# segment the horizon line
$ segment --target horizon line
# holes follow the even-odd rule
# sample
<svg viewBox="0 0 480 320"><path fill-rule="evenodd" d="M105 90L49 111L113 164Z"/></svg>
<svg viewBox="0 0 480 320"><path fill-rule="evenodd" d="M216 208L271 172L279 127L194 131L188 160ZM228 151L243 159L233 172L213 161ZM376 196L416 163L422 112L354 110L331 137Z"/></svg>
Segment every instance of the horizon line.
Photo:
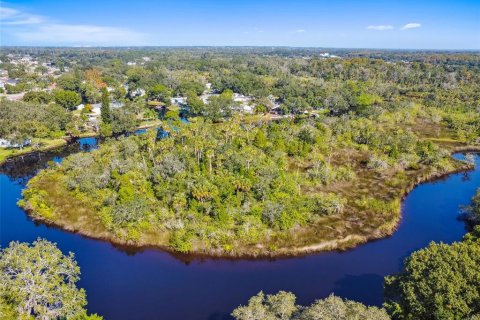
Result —
<svg viewBox="0 0 480 320"><path fill-rule="evenodd" d="M447 49L443 48L394 48L372 47L334 47L312 46L299 46L277 45L103 45L105 46L99 45L0 45L0 50L10 48L54 48L85 49L123 48L121 49L130 48L273 48L304 49L355 50L363 50L408 51L459 51L480 52L480 48L451 48Z"/></svg>

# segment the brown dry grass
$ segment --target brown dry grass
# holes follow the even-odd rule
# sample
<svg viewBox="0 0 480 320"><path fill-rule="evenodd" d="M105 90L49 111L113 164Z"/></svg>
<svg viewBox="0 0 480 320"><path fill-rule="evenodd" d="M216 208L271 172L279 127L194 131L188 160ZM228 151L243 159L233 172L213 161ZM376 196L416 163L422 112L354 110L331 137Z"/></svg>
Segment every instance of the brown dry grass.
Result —
<svg viewBox="0 0 480 320"><path fill-rule="evenodd" d="M313 225L295 228L289 232L271 237L259 244L249 245L235 244L236 251L227 253L223 250L207 248L201 243L194 243L193 251L201 255L245 257L252 256L274 256L306 254L313 252L337 249L344 250L365 242L392 234L395 230L401 217L400 211L388 214L377 214L363 209L357 204L357 200L363 197L371 197L385 201L399 201L419 183L442 176L449 173L435 170L426 166L422 166L416 170L403 170L396 168L389 168L379 172L366 169L365 164L369 154L347 148L337 151L333 159L333 164L338 165L352 164L357 177L354 181L336 183L326 186L317 186L303 192L330 192L338 194L347 199L346 209L340 214L323 217ZM78 232L90 237L104 239L120 244L128 244L136 246L153 246L168 250L167 246L169 233L159 230L149 230L144 232L136 242L132 244L105 229L95 212L63 188L62 184L47 177L35 181L35 188L45 190L49 196L48 202L54 207L56 219L54 224L70 231ZM447 137L448 139L438 139L434 142L440 144L451 152L463 149L480 150L480 148L467 146L448 137L449 133L431 124L412 126L417 134L428 138L437 137ZM464 163L451 159L452 168L451 172L467 170L469 167ZM403 179L396 178L399 171L404 175Z"/></svg>

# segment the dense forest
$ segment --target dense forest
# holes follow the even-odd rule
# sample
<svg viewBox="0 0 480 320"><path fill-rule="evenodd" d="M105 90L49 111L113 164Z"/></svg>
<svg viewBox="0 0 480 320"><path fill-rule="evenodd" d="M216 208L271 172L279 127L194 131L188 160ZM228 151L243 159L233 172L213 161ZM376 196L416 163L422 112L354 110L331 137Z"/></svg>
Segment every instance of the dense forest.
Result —
<svg viewBox="0 0 480 320"><path fill-rule="evenodd" d="M474 139L478 133L478 103L480 96L478 88L480 60L479 54L430 52L362 51L338 51L338 58L323 58L319 49L257 48L183 48L135 49L60 49L10 48L0 50L1 68L7 71L9 77L19 82L13 87L25 93L22 100L42 110L42 114L59 113L41 106L47 104L55 104L69 111L79 103L90 104L100 103L104 99L102 88L108 88L108 100L123 102L130 106L130 111L116 117L112 122L118 122L120 127L117 133L127 132L130 127L122 124L131 121L133 114L135 119L148 119L152 117L151 104L169 106L171 97L182 96L188 97L190 114L203 116L214 121L230 115L235 108L234 103L226 97L211 97L211 102L206 104L196 98L204 92L207 83L211 84L212 92L220 93L227 90L253 97L256 112L265 113L276 107L284 114L300 114L307 111L322 110L336 116L350 114L360 117L373 117L385 110L400 109L413 101L425 106L438 108L440 113L448 110L445 120L462 139ZM57 128L50 128L48 121L40 121L41 128L33 131L28 125L28 117L18 117L15 128L4 129L0 137L18 136L37 137L45 136L45 128L74 135L86 130L85 119L72 112L75 116L68 127L64 123ZM14 60L15 55L33 55L37 67L28 67ZM9 114L11 108L5 107L1 114L5 117L15 117ZM47 73L45 65L53 69Z"/></svg>
<svg viewBox="0 0 480 320"><path fill-rule="evenodd" d="M172 249L183 252L195 251L240 254L248 251L251 255L280 252L286 247L299 247L355 235L361 241L371 233L379 236L387 234L393 230L399 217L401 195L420 177L441 174L465 165L451 160L448 151L431 142L420 139L409 126L415 125L415 120L395 120L400 114L385 114L375 120L336 118L285 120L278 122L248 121L237 117L223 123L211 124L199 120L189 124L173 119L163 125L164 138L157 139L157 130L150 130L145 134L107 141L99 150L70 156L59 166L55 165L32 179L21 203L36 217L54 222L58 221L93 235L98 232L118 241L144 244L169 245ZM379 179L387 181L382 189L375 190ZM428 123L430 116L427 112L421 120ZM72 204L83 209L73 211ZM83 226L75 224L83 220Z"/></svg>
<svg viewBox="0 0 480 320"><path fill-rule="evenodd" d="M452 160L449 155L455 149L477 146L480 127L479 102L479 57L475 54L400 52L387 52L381 59L376 52L360 51L326 59L313 50L263 49L166 49L155 50L59 49L29 50L40 61L46 58L60 70L55 77L25 77L32 86L42 79L56 83L53 92L33 91L26 94L23 102L1 104L5 121L2 136L20 138L58 136L62 132L75 136L91 129L108 138L96 152L76 154L43 172L31 181L21 203L33 216L94 236L104 237L120 243L160 245L176 251L226 255L255 255L297 253L335 248L344 248L392 233L399 219L401 197L419 181L472 165ZM102 114L92 129L85 112L72 109L80 101L86 104L101 103ZM143 121L153 116L159 128L136 136L128 136ZM251 104L253 112L242 111L239 95ZM18 65L3 63L9 73L19 72ZM29 107L37 109L30 117L22 116ZM124 103L122 108L108 107L115 101ZM182 103L172 103L172 97L181 97Z"/></svg>

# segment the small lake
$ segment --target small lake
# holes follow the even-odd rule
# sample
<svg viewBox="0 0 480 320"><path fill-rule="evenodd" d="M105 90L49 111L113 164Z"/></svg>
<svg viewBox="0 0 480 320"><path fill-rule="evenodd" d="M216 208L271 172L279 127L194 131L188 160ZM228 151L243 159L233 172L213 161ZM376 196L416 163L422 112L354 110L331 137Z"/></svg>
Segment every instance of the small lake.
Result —
<svg viewBox="0 0 480 320"><path fill-rule="evenodd" d="M240 304L245 304L249 298L261 290L269 294L281 290L292 291L298 296L298 303L308 304L331 293L371 305L381 305L383 301L383 276L399 271L403 259L412 252L425 246L432 241L454 242L461 239L466 232L464 223L456 219L462 205L468 205L480 183L480 158L476 156L477 169L466 173L453 174L441 180L422 184L414 189L403 202L403 217L397 232L391 237L371 242L345 252L328 252L302 257L267 260L248 260L204 259L179 257L154 249L135 251L114 247L109 243L90 239L33 222L16 204L27 181L50 161L60 162L64 156L82 150L90 150L97 147L97 139L85 138L60 150L28 156L10 161L0 169L0 243L3 248L11 241L34 241L38 236L55 242L64 253L74 252L82 273L79 286L86 288L89 312L102 314L106 319L229 319L229 313Z"/></svg>

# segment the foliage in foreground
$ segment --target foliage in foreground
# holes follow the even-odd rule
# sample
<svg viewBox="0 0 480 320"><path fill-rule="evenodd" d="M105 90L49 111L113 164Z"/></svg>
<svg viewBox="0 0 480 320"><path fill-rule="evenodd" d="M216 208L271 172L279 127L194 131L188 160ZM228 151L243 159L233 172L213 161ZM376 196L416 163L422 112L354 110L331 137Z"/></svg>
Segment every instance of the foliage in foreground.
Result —
<svg viewBox="0 0 480 320"><path fill-rule="evenodd" d="M3 249L0 253L0 319L65 319L98 320L102 318L96 315L87 316L85 308L87 304L85 290L76 288L76 283L79 279L80 271L72 253L66 256L57 248L55 244L43 239L37 239L31 246L27 243L11 242L8 248Z"/></svg>
<svg viewBox="0 0 480 320"><path fill-rule="evenodd" d="M480 228L476 227L472 233L466 235L463 241L454 243L450 245L441 243L432 243L427 247L415 252L405 260L403 270L399 275L385 277L386 297L385 305L395 319L419 319L432 320L455 319L466 319L470 317L480 317Z"/></svg>
<svg viewBox="0 0 480 320"><path fill-rule="evenodd" d="M471 225L476 225L480 224L480 189L478 189L476 195L472 198L472 202L471 205L463 209L463 213L461 216L461 218Z"/></svg>
<svg viewBox="0 0 480 320"><path fill-rule="evenodd" d="M306 307L295 304L296 297L293 293L281 291L276 294L266 295L262 292L250 298L246 306L239 306L232 312L232 316L237 320L359 320L363 319L376 320L386 320L390 319L385 310L374 307L369 307L357 302L342 299L333 295L330 296L325 299L315 301L312 305Z"/></svg>

